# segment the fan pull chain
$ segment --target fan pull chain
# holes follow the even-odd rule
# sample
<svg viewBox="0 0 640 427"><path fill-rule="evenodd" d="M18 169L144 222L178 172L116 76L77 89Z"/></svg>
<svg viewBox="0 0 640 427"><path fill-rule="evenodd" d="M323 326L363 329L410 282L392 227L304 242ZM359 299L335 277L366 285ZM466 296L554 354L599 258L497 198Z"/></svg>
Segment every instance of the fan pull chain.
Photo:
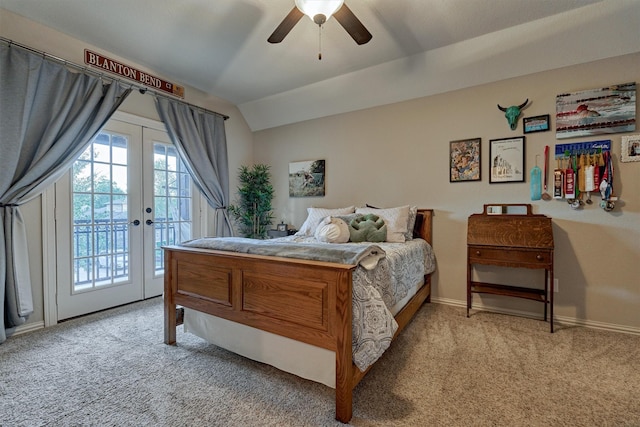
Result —
<svg viewBox="0 0 640 427"><path fill-rule="evenodd" d="M319 29L319 47L318 60L321 60L322 58L322 45L321 41L322 35L322 25L318 25Z"/></svg>

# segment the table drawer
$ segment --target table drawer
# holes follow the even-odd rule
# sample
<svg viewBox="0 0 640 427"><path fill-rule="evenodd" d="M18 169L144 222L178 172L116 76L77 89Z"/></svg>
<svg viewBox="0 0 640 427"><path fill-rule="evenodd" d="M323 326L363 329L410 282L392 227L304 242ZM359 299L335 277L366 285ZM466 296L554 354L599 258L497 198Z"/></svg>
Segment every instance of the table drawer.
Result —
<svg viewBox="0 0 640 427"><path fill-rule="evenodd" d="M518 264L524 267L523 263L530 267L534 267L538 265L542 268L552 264L553 260L553 251L545 250L506 248L494 248L488 247L468 246L468 258L470 263L486 264L496 264L508 266L511 264Z"/></svg>

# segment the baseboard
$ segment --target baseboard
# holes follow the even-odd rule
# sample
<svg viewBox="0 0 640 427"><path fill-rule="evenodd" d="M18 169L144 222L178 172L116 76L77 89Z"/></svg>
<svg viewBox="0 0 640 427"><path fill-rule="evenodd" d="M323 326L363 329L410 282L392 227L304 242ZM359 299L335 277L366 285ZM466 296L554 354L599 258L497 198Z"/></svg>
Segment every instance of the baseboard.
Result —
<svg viewBox="0 0 640 427"><path fill-rule="evenodd" d="M640 335L640 327L634 327L622 325L595 321L555 315L554 318L554 323L569 326L581 326L590 328L630 334L635 335ZM513 310L474 303L473 310L482 311L489 311L501 314L513 315L541 320L543 317L536 313L529 312L518 310ZM457 300L445 298L432 297L430 302L434 303L464 308L466 309L466 301Z"/></svg>
<svg viewBox="0 0 640 427"><path fill-rule="evenodd" d="M558 316L556 315L553 320L558 324L570 326L582 326L590 328L630 334L636 335L640 335L640 328L623 325L580 319L564 316ZM513 315L535 319L542 319L539 314L517 310L512 310L484 305L475 303L472 309L482 311L489 311L501 314ZM29 323L17 327L14 335L18 335L40 329L46 327L43 321L37 322ZM432 297L431 302L433 303L458 307L462 308L466 308L466 301L457 300L445 298Z"/></svg>
<svg viewBox="0 0 640 427"><path fill-rule="evenodd" d="M28 323L24 324L17 327L13 335L18 335L34 331L45 327L45 325L44 321L36 321L38 322Z"/></svg>

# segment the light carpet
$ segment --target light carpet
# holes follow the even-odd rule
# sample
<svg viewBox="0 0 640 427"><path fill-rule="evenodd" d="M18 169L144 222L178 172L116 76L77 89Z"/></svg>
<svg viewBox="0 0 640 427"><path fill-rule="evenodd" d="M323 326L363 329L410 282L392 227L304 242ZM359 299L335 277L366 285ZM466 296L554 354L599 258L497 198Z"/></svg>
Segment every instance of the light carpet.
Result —
<svg viewBox="0 0 640 427"><path fill-rule="evenodd" d="M53 327L10 338L0 346L0 426L341 426L334 418L334 390L222 350L178 328L177 347L163 344L163 300L156 298L65 322ZM558 325L555 334L548 333L548 322L479 311L467 319L462 308L427 303L354 391L354 414L351 425L360 426L640 426L640 336Z"/></svg>

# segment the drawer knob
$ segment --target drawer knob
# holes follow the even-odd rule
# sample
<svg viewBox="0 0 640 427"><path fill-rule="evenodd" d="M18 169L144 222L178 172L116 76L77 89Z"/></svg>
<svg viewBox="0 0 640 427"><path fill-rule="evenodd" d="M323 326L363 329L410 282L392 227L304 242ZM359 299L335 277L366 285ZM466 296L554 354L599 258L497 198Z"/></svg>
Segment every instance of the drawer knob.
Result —
<svg viewBox="0 0 640 427"><path fill-rule="evenodd" d="M477 255L475 256L480 256L481 254L481 253L478 249L475 254Z"/></svg>
<svg viewBox="0 0 640 427"><path fill-rule="evenodd" d="M539 254L537 256L536 254L536 258L538 261L542 261L543 260L543 256Z"/></svg>

